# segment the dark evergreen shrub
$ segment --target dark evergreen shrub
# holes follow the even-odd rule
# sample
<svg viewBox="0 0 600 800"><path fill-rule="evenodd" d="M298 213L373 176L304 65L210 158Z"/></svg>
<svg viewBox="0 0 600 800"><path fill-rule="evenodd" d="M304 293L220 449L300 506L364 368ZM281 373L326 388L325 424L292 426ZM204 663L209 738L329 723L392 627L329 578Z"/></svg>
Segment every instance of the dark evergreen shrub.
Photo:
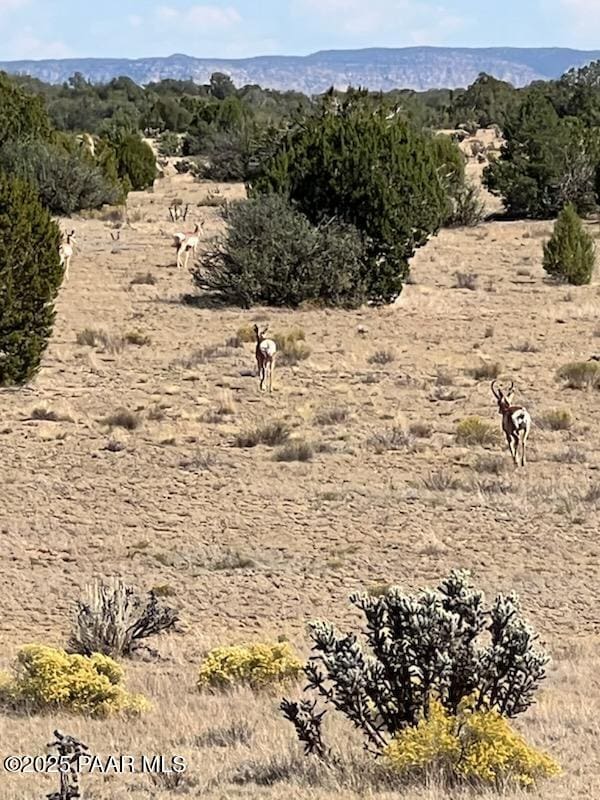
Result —
<svg viewBox="0 0 600 800"><path fill-rule="evenodd" d="M135 191L144 190L152 185L157 175L156 160L153 152L149 145L142 140L137 134L127 134L116 141L115 146L118 176Z"/></svg>
<svg viewBox="0 0 600 800"><path fill-rule="evenodd" d="M54 301L63 276L58 253L60 238L59 228L42 205L34 188L21 180L0 173L0 385L20 385L30 380L36 373L51 333L54 320Z"/></svg>
<svg viewBox="0 0 600 800"><path fill-rule="evenodd" d="M595 263L595 248L593 239L584 229L582 223L573 205L567 205L560 214L555 224L552 236L544 245L543 265L546 272L553 277L567 282L574 285L581 285L590 283Z"/></svg>
<svg viewBox="0 0 600 800"><path fill-rule="evenodd" d="M362 92L350 92L342 102L330 93L318 111L304 119L283 135L274 154L266 157L251 188L252 195L276 192L290 198L314 225L334 218L356 227L363 236L367 249L362 275L369 298L378 302L388 302L397 297L408 274L408 263L417 248L439 229L447 209L447 195L438 171L437 148L431 137L417 130L384 102L376 104Z"/></svg>

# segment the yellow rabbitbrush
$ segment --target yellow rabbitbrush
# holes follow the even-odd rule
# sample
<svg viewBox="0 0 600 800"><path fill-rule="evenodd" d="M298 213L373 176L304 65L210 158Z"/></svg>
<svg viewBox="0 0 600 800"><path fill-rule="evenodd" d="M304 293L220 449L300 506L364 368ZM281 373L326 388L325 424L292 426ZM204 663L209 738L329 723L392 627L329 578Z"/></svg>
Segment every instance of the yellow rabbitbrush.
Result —
<svg viewBox="0 0 600 800"><path fill-rule="evenodd" d="M208 652L200 667L198 685L198 689L226 689L244 685L256 689L266 688L270 686L279 686L296 680L301 673L303 665L288 643L258 643L254 644L218 647Z"/></svg>
<svg viewBox="0 0 600 800"><path fill-rule="evenodd" d="M513 783L523 787L531 786L541 779L558 775L561 769L551 757L534 749L525 740L497 710L475 710L467 703L462 704L457 715L450 714L438 700L431 700L429 716L420 720L417 726L407 728L397 734L385 750L384 754L389 763L401 773L409 775L433 774L449 781L462 780L472 783L500 785Z"/></svg>
<svg viewBox="0 0 600 800"><path fill-rule="evenodd" d="M101 654L95 654L89 657L75 654L69 654L62 649L33 644L23 647L18 654L14 678L6 678L0 682L0 699L15 706L23 706L38 711L58 709L91 716L102 717L121 712L137 714L150 707L144 696L127 693L122 684L124 672L120 665L110 658Z"/></svg>

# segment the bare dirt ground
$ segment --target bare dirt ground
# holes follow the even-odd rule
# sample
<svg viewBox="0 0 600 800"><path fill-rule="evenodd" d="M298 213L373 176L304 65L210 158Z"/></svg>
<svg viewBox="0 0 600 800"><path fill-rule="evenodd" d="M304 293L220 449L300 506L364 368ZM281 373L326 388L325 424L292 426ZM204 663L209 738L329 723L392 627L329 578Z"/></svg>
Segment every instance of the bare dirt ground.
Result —
<svg viewBox="0 0 600 800"><path fill-rule="evenodd" d="M144 590L159 586L181 610L180 632L158 641L162 661L127 665L131 686L148 694L156 710L136 722L4 718L1 723L3 752L41 752L57 722L99 752L183 753L190 763L187 787L191 796L261 798L393 797L383 788L365 789L363 770L355 767L342 779L317 774L299 760L291 729L277 716L277 697L262 701L244 693L228 698L200 697L194 687L196 669L207 646L286 635L306 654L305 623L323 616L343 626L355 620L346 598L352 591L395 582L411 589L433 584L455 567L469 568L488 594L515 589L555 660L539 704L523 721L531 740L551 750L566 770L563 778L540 789L541 798L600 797L598 647L600 627L600 545L598 541L600 469L600 407L598 393L564 389L554 376L558 366L600 353L600 286L566 289L546 283L541 264L542 242L552 226L545 223L493 223L441 233L414 257L413 280L394 307L350 312L218 309L180 302L193 288L189 274L175 269L169 235L180 227L168 221L167 201L177 196L193 204L187 228L204 219L204 244L222 228L217 208L197 207L212 188L178 177L158 181L154 192L130 195L129 220L117 243L110 239L111 222L73 219L79 241L68 284L60 291L56 329L39 376L30 388L0 394L2 461L0 552L2 666L8 666L17 648L32 641L65 646L73 603L93 577L120 576ZM495 362L534 417L528 468L515 470L503 441L485 448L457 444L456 425L467 416L478 415L501 429L488 380L475 380L470 370ZM261 319L275 332L301 326L312 354L305 362L276 369L274 395L259 395L252 345L226 346L238 328ZM234 435L269 420L284 420L316 448L312 463L275 462L273 447L236 448ZM90 798L167 798L168 787L141 777L88 778ZM41 777L13 776L0 780L0 798L36 798L54 785ZM102 330L114 338L139 333L148 343L120 347L77 344L84 329ZM555 409L569 409L575 422L569 430L552 431L537 423ZM140 419L136 430L110 429L105 418L124 407ZM216 734L232 719L249 730L223 743ZM455 288L457 271L477 274L475 290ZM352 733L343 727L336 737L342 749L359 750ZM346 420L323 425L322 411L343 408ZM396 437L396 450L380 446L394 428L410 434ZM413 796L438 800L446 795L432 787ZM230 198L241 196L242 187L219 187ZM390 354L388 363L371 362L380 350ZM148 272L155 284L130 283Z"/></svg>

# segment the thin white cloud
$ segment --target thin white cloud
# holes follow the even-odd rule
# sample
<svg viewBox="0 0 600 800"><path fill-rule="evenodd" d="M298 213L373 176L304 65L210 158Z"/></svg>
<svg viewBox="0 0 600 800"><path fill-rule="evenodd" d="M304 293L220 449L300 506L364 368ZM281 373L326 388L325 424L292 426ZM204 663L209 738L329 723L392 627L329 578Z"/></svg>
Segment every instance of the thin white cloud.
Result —
<svg viewBox="0 0 600 800"><path fill-rule="evenodd" d="M189 26L197 28L199 33L208 30L212 31L228 29L240 23L242 18L236 8L229 6L224 8L214 5L194 5L181 10L171 6L162 5L156 11L156 17L162 24L182 26L182 31Z"/></svg>
<svg viewBox="0 0 600 800"><path fill-rule="evenodd" d="M598 37L600 33L600 0L558 0L558 6L565 16L567 27L576 38L577 46L593 49L598 49ZM550 6L549 11L556 10L556 2L546 3Z"/></svg>
<svg viewBox="0 0 600 800"><path fill-rule="evenodd" d="M328 28L335 33L343 33L355 38L365 38L396 33L399 39L398 44L430 44L445 40L448 36L464 25L465 21L445 7L434 3L417 0L294 0L293 5L296 14L313 19L315 23Z"/></svg>
<svg viewBox="0 0 600 800"><path fill-rule="evenodd" d="M27 29L18 36L13 38L7 48L3 51L4 57L8 60L16 60L59 59L72 57L74 53L64 42L57 40L44 40L35 35L31 30Z"/></svg>
<svg viewBox="0 0 600 800"><path fill-rule="evenodd" d="M28 4L29 0L0 0L0 15L9 12L13 11L18 10Z"/></svg>

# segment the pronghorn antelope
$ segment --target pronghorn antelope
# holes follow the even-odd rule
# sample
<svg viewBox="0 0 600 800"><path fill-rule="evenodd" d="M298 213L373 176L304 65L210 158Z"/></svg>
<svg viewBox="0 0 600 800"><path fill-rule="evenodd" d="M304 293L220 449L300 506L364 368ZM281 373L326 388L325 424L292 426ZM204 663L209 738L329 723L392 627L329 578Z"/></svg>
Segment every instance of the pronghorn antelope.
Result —
<svg viewBox="0 0 600 800"><path fill-rule="evenodd" d="M272 393L272 381L274 368L275 358L277 350L276 343L271 339L264 338L267 328L266 326L261 332L255 323L254 328L256 339L256 347L255 351L260 381L259 387L262 392L265 380L267 379L268 391Z"/></svg>
<svg viewBox="0 0 600 800"><path fill-rule="evenodd" d="M200 225L196 224L193 232L189 233L178 233L174 234L174 245L177 250L177 269L181 268L182 264L187 267L191 252L195 257L199 239Z"/></svg>
<svg viewBox="0 0 600 800"><path fill-rule="evenodd" d="M60 265L64 267L64 280L66 281L68 278L70 264L73 253L73 244L76 243L75 236L75 232L72 231L66 235L66 240L62 242L59 247L59 251Z"/></svg>
<svg viewBox="0 0 600 800"><path fill-rule="evenodd" d="M531 426L531 416L523 406L512 405L514 393L514 382L512 382L507 392L503 392L501 388L495 389L496 381L492 381L491 389L498 402L498 409L502 417L502 427L508 443L509 448L515 464L518 465L518 447L521 442L521 467L526 465L526 444Z"/></svg>

